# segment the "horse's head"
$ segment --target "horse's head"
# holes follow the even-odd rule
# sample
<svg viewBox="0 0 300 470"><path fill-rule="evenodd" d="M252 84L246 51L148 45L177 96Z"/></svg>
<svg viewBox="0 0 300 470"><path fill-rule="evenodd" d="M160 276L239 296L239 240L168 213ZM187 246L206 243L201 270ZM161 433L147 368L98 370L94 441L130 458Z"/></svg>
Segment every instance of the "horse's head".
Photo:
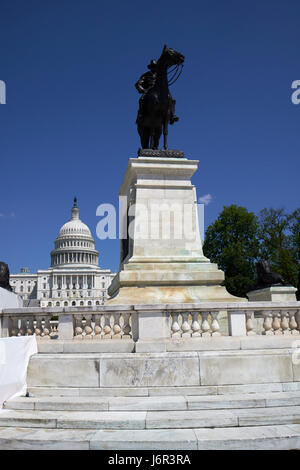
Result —
<svg viewBox="0 0 300 470"><path fill-rule="evenodd" d="M160 57L159 62L162 63L168 68L174 65L178 65L183 64L183 63L185 59L184 55L177 51L164 45L164 47L162 53Z"/></svg>

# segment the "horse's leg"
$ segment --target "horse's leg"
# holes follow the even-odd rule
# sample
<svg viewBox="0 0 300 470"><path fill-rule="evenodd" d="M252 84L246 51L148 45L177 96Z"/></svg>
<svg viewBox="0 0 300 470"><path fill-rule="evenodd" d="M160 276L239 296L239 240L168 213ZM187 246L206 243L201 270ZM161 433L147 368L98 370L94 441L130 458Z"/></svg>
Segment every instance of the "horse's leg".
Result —
<svg viewBox="0 0 300 470"><path fill-rule="evenodd" d="M141 139L142 148L145 149L149 148L149 132L147 128L144 128L143 131L143 135Z"/></svg>
<svg viewBox="0 0 300 470"><path fill-rule="evenodd" d="M168 127L168 119L166 118L163 124L163 128L164 142L164 149L167 150L168 148L167 143Z"/></svg>
<svg viewBox="0 0 300 470"><path fill-rule="evenodd" d="M138 126L138 130L140 137L141 145L142 149L150 148L149 147L149 131L147 127Z"/></svg>
<svg viewBox="0 0 300 470"><path fill-rule="evenodd" d="M151 149L155 149L155 128L151 128L150 139L150 147Z"/></svg>
<svg viewBox="0 0 300 470"><path fill-rule="evenodd" d="M154 149L158 149L160 137L162 132L161 126L155 129L154 142Z"/></svg>

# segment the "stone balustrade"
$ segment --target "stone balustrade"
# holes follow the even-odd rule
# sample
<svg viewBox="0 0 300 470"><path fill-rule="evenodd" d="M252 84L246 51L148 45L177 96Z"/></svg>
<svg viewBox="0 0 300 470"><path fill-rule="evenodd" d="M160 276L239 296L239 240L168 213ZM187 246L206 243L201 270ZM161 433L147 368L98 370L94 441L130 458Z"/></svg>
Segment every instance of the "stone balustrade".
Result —
<svg viewBox="0 0 300 470"><path fill-rule="evenodd" d="M132 339L131 330L131 314L127 312L123 313L107 312L108 313L84 314L74 314L73 318L74 320L74 340L83 340L122 339Z"/></svg>
<svg viewBox="0 0 300 470"><path fill-rule="evenodd" d="M165 350L165 343L172 341L200 341L204 338L217 338L221 336L283 336L300 334L300 302L246 302L230 303L212 302L194 304L171 304L100 306L79 308L35 308L5 309L0 312L0 337L32 335L34 333L39 341L51 340L72 341L96 341L111 340L115 342L119 341L130 340L137 343L136 351L141 352L151 351L152 346L161 344L161 351Z"/></svg>
<svg viewBox="0 0 300 470"><path fill-rule="evenodd" d="M220 326L218 320L219 311L209 312L211 311L205 312L194 311L190 312L189 311L180 313L176 312L171 312L171 338L182 338L201 337L220 336Z"/></svg>

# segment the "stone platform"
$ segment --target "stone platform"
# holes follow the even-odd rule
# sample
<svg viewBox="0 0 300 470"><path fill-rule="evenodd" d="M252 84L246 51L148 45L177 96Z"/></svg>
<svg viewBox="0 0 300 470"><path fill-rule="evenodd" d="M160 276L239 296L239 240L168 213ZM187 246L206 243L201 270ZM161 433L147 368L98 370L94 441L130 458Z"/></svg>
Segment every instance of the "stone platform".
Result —
<svg viewBox="0 0 300 470"><path fill-rule="evenodd" d="M131 158L127 166L119 194L127 204L122 216L121 230L126 237L126 225L129 238L121 242L121 260L119 272L113 280L108 292L111 297L105 305L127 304L134 303L140 304L185 303L210 301L231 302L248 300L230 295L222 284L224 280L224 274L217 266L204 256L200 237L196 190L190 181L198 166L198 161L179 158L146 157L144 154L138 158Z"/></svg>
<svg viewBox="0 0 300 470"><path fill-rule="evenodd" d="M219 386L151 387L142 387L131 386L126 388L106 387L102 389L97 387L79 388L75 384L64 387L38 386L28 388L35 396L31 398L21 397L7 401L4 410L0 410L0 449L74 449L143 450L178 450L265 449L300 449L300 382L268 382L270 383Z"/></svg>
<svg viewBox="0 0 300 470"><path fill-rule="evenodd" d="M296 296L297 288L290 286L272 286L266 288L254 290L247 293L247 298L248 296L249 301L258 301L279 302L286 302L297 301Z"/></svg>
<svg viewBox="0 0 300 470"><path fill-rule="evenodd" d="M35 396L30 398L20 397L7 401L0 413L0 449L98 449L121 450L258 449L300 449L300 366L293 356L295 337L225 337L203 338L193 344L202 344L203 350L188 352L146 353L57 353L41 352L31 358L27 378L29 392ZM44 342L40 341L40 349L49 348L54 341Z"/></svg>

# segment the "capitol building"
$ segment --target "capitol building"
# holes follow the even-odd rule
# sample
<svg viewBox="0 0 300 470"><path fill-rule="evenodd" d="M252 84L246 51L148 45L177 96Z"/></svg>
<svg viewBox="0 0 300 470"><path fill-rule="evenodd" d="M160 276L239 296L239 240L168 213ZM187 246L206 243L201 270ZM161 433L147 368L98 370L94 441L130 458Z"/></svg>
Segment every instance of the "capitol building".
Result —
<svg viewBox="0 0 300 470"><path fill-rule="evenodd" d="M20 274L10 274L10 283L13 291L22 297L25 306L56 307L92 306L101 305L109 298L107 291L115 274L108 270L101 269L98 264L99 253L95 248L95 243L90 230L79 218L79 211L76 197L71 213L71 219L62 226L54 243L54 248L51 252L51 266L46 270L38 270L36 274L30 273L28 268L21 268Z"/></svg>

